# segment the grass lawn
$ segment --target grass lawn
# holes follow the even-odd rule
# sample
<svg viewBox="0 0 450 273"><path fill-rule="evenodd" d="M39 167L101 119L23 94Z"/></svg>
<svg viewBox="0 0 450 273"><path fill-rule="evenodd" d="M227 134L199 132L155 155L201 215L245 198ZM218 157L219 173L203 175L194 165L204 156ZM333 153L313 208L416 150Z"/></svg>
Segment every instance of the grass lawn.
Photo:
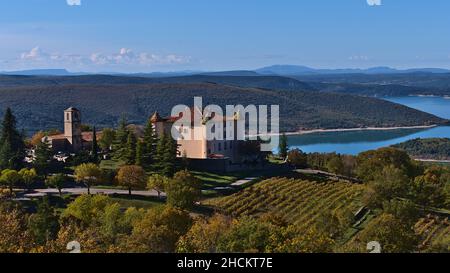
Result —
<svg viewBox="0 0 450 273"><path fill-rule="evenodd" d="M102 160L100 163L100 167L101 169L110 170L117 170L120 166L124 165L124 162L113 160Z"/></svg>
<svg viewBox="0 0 450 273"><path fill-rule="evenodd" d="M157 198L151 197L132 196L130 197L127 195L113 195L112 197L111 195L111 200L120 204L120 206L124 209L126 209L130 207L134 207L138 209L142 209L140 208L147 209L152 208L158 206L162 206L166 203L165 202L164 200L158 200Z"/></svg>

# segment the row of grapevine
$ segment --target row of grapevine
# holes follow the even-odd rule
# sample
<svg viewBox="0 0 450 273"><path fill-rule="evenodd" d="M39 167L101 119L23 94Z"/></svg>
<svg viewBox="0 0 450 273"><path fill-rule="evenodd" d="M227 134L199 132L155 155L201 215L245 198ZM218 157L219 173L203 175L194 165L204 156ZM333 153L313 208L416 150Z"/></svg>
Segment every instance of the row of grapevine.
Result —
<svg viewBox="0 0 450 273"><path fill-rule="evenodd" d="M205 203L233 216L252 215L259 215L270 212L274 213L282 217L289 222L301 226L309 226L324 212L332 212L338 210L346 210L354 212L361 206L359 202L364 186L343 181L315 182L295 179L283 178L272 178L259 183L242 191L230 196L208 200Z"/></svg>

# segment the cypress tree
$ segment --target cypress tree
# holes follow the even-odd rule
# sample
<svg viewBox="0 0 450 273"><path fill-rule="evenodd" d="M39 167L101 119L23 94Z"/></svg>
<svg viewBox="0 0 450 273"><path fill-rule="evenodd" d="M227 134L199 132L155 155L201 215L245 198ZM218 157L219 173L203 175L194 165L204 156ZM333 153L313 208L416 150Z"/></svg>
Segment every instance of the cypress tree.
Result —
<svg viewBox="0 0 450 273"><path fill-rule="evenodd" d="M288 147L287 138L285 134L283 134L282 136L281 134L279 145L279 156L284 159L287 157L288 153Z"/></svg>
<svg viewBox="0 0 450 273"><path fill-rule="evenodd" d="M170 135L164 134L160 139L157 146L156 150L157 152L158 164L157 164L160 174L168 177L172 177L175 172L176 167L177 153L177 143Z"/></svg>
<svg viewBox="0 0 450 273"><path fill-rule="evenodd" d="M127 143L128 139L129 131L127 127L127 121L125 116L121 116L123 117L120 119L118 128L115 135L115 139L113 145L114 158L117 160L125 160L125 159L127 155Z"/></svg>
<svg viewBox="0 0 450 273"><path fill-rule="evenodd" d="M144 130L142 153L142 165L145 169L149 170L150 169L153 162L156 158L156 150L157 140L154 128L151 119L149 119Z"/></svg>
<svg viewBox="0 0 450 273"><path fill-rule="evenodd" d="M94 125L93 130L93 134L92 147L91 152L92 160L94 163L98 163L99 160L98 155L98 147L96 131L96 127Z"/></svg>
<svg viewBox="0 0 450 273"><path fill-rule="evenodd" d="M25 146L23 138L23 135L20 134L16 128L16 120L10 108L7 108L4 117L1 128L0 141L0 169L20 169L23 164L23 160L25 156Z"/></svg>
<svg viewBox="0 0 450 273"><path fill-rule="evenodd" d="M136 149L136 155L135 164L139 166L143 167L144 163L144 159L145 145L143 141L138 141Z"/></svg>
<svg viewBox="0 0 450 273"><path fill-rule="evenodd" d="M133 132L129 132L128 135L126 146L125 155L125 160L128 165L133 165L135 164L136 156L136 150L137 142L135 134Z"/></svg>
<svg viewBox="0 0 450 273"><path fill-rule="evenodd" d="M36 147L35 152L35 159L33 163L33 166L36 170L39 175L44 175L45 177L49 173L49 169L51 165L52 156L52 152L48 144L47 143L47 139L45 139L44 142L40 142Z"/></svg>

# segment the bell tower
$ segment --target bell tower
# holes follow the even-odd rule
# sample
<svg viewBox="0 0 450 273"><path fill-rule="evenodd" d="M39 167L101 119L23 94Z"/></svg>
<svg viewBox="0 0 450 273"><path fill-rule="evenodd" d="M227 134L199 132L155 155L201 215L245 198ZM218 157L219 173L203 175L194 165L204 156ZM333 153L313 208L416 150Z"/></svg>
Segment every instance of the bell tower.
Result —
<svg viewBox="0 0 450 273"><path fill-rule="evenodd" d="M73 107L71 107L64 111L64 134L66 138L71 145L71 150L76 153L82 149L82 140L81 119L81 115L79 110Z"/></svg>

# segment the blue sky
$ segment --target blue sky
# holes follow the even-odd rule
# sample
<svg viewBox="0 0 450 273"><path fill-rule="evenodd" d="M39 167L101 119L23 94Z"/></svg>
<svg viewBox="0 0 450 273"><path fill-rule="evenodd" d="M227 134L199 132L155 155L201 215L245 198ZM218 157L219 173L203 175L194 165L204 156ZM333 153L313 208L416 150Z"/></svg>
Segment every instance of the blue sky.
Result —
<svg viewBox="0 0 450 273"><path fill-rule="evenodd" d="M0 0L0 71L41 68L66 68L73 71L104 72L139 72L189 70L216 70L251 69L274 64L295 64L323 68L390 66L399 68L422 67L450 67L450 0L368 0L382 5L369 5L367 0L130 0L82 0L80 5L68 5L67 1L76 2L80 0Z"/></svg>

